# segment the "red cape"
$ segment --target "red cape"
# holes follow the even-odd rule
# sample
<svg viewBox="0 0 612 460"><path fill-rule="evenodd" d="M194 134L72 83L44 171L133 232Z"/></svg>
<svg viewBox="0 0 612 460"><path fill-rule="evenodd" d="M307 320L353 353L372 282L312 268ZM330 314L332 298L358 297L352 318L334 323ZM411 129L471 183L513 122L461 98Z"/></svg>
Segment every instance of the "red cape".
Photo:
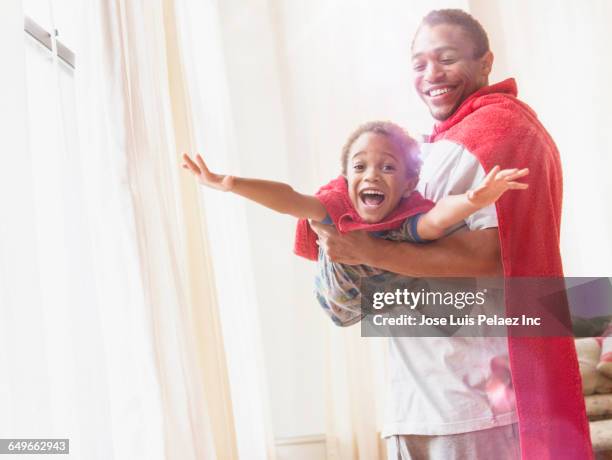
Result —
<svg viewBox="0 0 612 460"><path fill-rule="evenodd" d="M429 211L435 203L422 197L420 193L414 191L407 198L403 198L400 203L383 221L372 224L364 222L354 208L350 200L346 180L343 176L340 176L319 189L316 196L324 206L333 223L340 233L358 230L365 230L373 232L400 228L405 219L417 214ZM307 220L299 219L297 228L294 246L294 254L316 261L318 256L317 236L311 228Z"/></svg>
<svg viewBox="0 0 612 460"><path fill-rule="evenodd" d="M502 168L530 168L529 190L522 193L507 193L496 203L503 268L506 280L512 277L563 277L563 272L559 246L562 194L562 175L559 155L553 140L537 119L532 109L516 98L517 90L514 78L480 89L463 102L450 118L436 125L430 141L446 140L462 145L478 158L486 172L498 164ZM549 459L588 459L593 457L581 383L573 337L508 337L509 355L519 423L522 458L538 460ZM506 297L506 311L508 316L514 316L523 307L507 288ZM559 309L567 309L567 305L560 304Z"/></svg>

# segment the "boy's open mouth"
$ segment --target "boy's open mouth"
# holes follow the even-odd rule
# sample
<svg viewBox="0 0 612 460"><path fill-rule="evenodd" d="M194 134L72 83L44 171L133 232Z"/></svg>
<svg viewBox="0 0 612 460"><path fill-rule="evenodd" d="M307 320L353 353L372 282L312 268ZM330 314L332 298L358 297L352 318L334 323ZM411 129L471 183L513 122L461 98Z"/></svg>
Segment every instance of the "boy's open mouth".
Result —
<svg viewBox="0 0 612 460"><path fill-rule="evenodd" d="M360 192L359 196L363 204L368 207L376 207L381 205L385 199L385 195L382 191L375 189L365 189Z"/></svg>

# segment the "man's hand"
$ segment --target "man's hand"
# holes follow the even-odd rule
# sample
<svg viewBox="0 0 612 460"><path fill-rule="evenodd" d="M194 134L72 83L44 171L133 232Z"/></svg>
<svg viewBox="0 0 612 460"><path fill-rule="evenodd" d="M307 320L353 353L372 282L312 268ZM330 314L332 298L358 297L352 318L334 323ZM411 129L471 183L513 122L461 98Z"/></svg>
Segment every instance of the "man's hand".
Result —
<svg viewBox="0 0 612 460"><path fill-rule="evenodd" d="M349 265L368 264L370 252L373 246L373 238L365 231L355 231L345 234L341 234L336 230L334 226L322 224L318 222L310 222L311 227L318 234L318 244L326 253L332 262L341 263Z"/></svg>
<svg viewBox="0 0 612 460"><path fill-rule="evenodd" d="M351 232L341 236L333 226L312 222L311 226L319 237L319 244L326 252L332 261L352 265L362 264L410 277L441 276L453 277L500 276L503 272L501 261L498 232L496 228L471 231L460 231L429 244L417 244L384 240L375 238L363 231Z"/></svg>
<svg viewBox="0 0 612 460"><path fill-rule="evenodd" d="M231 191L234 184L234 177L232 176L216 174L211 172L208 168L200 154L196 154L196 163L191 159L188 154L183 154L183 158L184 162L182 166L185 169L191 171L202 185L222 191Z"/></svg>
<svg viewBox="0 0 612 460"><path fill-rule="evenodd" d="M522 169L510 169L500 170L499 166L495 166L487 175L481 184L475 189L468 192L467 197L470 202L479 208L481 208L493 203L499 199L504 192L514 189L521 190L528 188L528 184L520 182L516 182L516 180L529 174L528 168Z"/></svg>

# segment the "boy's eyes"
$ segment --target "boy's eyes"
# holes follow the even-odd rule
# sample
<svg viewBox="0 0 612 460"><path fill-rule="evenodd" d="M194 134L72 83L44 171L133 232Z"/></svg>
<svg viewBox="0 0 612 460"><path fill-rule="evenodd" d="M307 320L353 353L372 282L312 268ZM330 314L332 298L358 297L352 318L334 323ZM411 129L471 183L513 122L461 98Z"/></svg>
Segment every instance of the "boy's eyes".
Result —
<svg viewBox="0 0 612 460"><path fill-rule="evenodd" d="M396 166L392 164L384 164L381 169L384 171L388 172L396 170ZM353 166L353 170L359 172L361 172L365 170L365 165L363 164L354 164Z"/></svg>

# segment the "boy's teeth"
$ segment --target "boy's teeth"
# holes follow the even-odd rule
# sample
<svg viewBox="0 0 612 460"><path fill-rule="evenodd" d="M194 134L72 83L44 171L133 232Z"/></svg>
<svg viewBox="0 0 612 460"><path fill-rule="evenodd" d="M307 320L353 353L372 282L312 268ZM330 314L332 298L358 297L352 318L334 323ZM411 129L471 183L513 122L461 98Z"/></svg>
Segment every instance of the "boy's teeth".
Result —
<svg viewBox="0 0 612 460"><path fill-rule="evenodd" d="M450 91L450 88L442 88L440 89L431 90L430 92L430 96L434 97L439 95L444 94Z"/></svg>
<svg viewBox="0 0 612 460"><path fill-rule="evenodd" d="M371 206L379 205L383 201L385 196L383 192L373 190L369 190L361 193L361 197L363 201L366 205Z"/></svg>

